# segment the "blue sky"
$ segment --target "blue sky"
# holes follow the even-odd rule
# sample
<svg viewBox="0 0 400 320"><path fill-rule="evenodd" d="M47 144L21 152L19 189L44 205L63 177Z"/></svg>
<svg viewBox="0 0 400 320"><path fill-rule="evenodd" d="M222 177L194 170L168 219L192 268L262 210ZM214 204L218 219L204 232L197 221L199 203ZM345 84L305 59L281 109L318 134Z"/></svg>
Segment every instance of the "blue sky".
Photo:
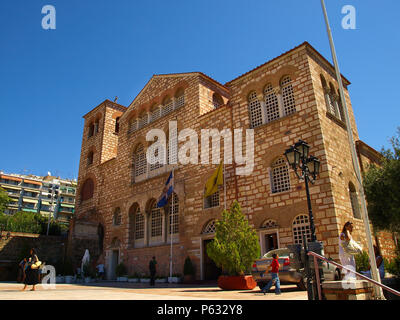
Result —
<svg viewBox="0 0 400 320"><path fill-rule="evenodd" d="M248 1L230 0L172 0L168 1L98 0L0 0L0 112L2 140L0 171L44 175L48 172L67 178L77 178L84 114L107 98L113 100L117 95L121 104L128 105L154 74L200 71L224 83L300 44L306 40L331 61L329 45L319 0L297 1L252 0ZM394 135L400 123L398 88L400 37L399 1L346 0L326 0L327 8L337 52L341 71L352 83L349 89L361 139L378 150L383 146L389 146L388 139ZM41 25L43 5L52 4L56 9L56 30L44 30ZM356 30L346 30L341 27L342 7L349 4L356 8Z"/></svg>

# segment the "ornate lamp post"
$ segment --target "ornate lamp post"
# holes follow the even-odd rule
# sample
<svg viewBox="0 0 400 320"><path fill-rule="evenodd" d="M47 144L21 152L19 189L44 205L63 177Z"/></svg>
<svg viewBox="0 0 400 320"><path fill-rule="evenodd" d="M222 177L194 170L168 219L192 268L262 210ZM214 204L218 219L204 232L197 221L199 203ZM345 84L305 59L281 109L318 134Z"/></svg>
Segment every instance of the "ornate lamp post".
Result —
<svg viewBox="0 0 400 320"><path fill-rule="evenodd" d="M295 172L298 178L305 181L308 209L310 222L311 234L311 242L315 242L316 238L314 220L311 204L311 200L309 190L309 181L313 184L316 178L319 173L320 167L320 161L315 157L309 154L309 146L304 140L300 140L292 146L286 150L284 154L288 162ZM299 174L298 169L301 169Z"/></svg>

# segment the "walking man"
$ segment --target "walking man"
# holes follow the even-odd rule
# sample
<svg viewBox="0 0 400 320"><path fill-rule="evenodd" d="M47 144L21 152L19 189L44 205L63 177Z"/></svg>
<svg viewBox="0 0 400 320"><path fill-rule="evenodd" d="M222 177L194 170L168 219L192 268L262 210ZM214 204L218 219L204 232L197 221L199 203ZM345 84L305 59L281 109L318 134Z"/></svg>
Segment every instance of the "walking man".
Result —
<svg viewBox="0 0 400 320"><path fill-rule="evenodd" d="M272 255L273 259L272 263L268 267L266 271L267 273L271 268L271 275L272 277L268 284L261 290L264 294L264 296L275 283L275 294L280 295L281 293L280 288L279 269L278 254L274 254Z"/></svg>
<svg viewBox="0 0 400 320"><path fill-rule="evenodd" d="M149 264L150 276L150 285L153 286L155 285L155 281L156 267L157 263L154 255L152 258L152 259Z"/></svg>

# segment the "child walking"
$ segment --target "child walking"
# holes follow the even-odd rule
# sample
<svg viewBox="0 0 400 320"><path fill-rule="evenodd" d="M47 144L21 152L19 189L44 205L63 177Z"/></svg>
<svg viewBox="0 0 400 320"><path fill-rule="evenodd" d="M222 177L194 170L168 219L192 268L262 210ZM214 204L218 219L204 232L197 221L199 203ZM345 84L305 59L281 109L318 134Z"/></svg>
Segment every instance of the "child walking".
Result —
<svg viewBox="0 0 400 320"><path fill-rule="evenodd" d="M273 258L272 263L268 267L266 271L267 273L271 268L271 275L272 277L268 284L262 289L262 291L265 295L274 284L275 286L275 292L276 296L281 294L280 288L279 269L280 265L279 264L278 258L279 258L277 254L273 254L272 256Z"/></svg>

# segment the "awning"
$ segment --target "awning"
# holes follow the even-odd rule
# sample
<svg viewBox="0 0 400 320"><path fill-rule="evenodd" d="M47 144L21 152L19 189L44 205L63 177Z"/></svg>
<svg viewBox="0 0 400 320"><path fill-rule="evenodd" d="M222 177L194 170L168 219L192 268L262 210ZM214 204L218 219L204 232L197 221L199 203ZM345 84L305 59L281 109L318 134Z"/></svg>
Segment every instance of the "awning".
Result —
<svg viewBox="0 0 400 320"><path fill-rule="evenodd" d="M32 203L36 203L39 201L37 200L29 199L25 199L24 197L23 202Z"/></svg>
<svg viewBox="0 0 400 320"><path fill-rule="evenodd" d="M40 193L40 189L36 189L27 187L23 187L24 190L26 191Z"/></svg>
<svg viewBox="0 0 400 320"><path fill-rule="evenodd" d="M61 206L64 207L70 208L74 208L76 206L72 205L64 204L62 202Z"/></svg>
<svg viewBox="0 0 400 320"><path fill-rule="evenodd" d="M24 183L35 184L36 185L40 185L41 187L42 183L37 181L31 180L24 180Z"/></svg>
<svg viewBox="0 0 400 320"><path fill-rule="evenodd" d="M0 175L1 178L7 180L11 180L20 182L23 180L20 178L10 176Z"/></svg>
<svg viewBox="0 0 400 320"><path fill-rule="evenodd" d="M5 185L1 185L2 188L6 189L21 190L20 186L19 188L17 187Z"/></svg>
<svg viewBox="0 0 400 320"><path fill-rule="evenodd" d="M32 209L22 208L23 211L31 212L36 213L37 211L37 209Z"/></svg>
<svg viewBox="0 0 400 320"><path fill-rule="evenodd" d="M9 197L11 201L19 202L18 201L20 200L18 199L14 199L16 198Z"/></svg>
<svg viewBox="0 0 400 320"><path fill-rule="evenodd" d="M50 202L46 201L41 200L43 201L41 202L43 206L44 205L50 205Z"/></svg>

